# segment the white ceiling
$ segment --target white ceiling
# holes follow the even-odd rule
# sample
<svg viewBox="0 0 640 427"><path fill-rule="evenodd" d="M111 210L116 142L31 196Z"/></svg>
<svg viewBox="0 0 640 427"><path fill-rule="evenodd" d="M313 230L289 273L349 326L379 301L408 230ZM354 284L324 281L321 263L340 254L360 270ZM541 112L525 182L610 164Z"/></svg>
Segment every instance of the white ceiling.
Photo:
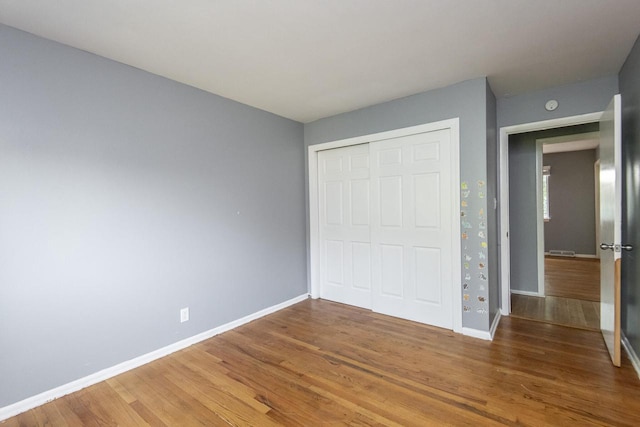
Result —
<svg viewBox="0 0 640 427"><path fill-rule="evenodd" d="M548 154L564 152L569 152L586 150L595 149L599 147L599 139L590 139L586 140L579 140L568 142L551 144L547 145L543 145L543 153Z"/></svg>
<svg viewBox="0 0 640 427"><path fill-rule="evenodd" d="M537 140L543 144L543 154L549 154L562 152L577 151L595 149L599 147L600 139L600 134L597 130L596 132L581 133L541 139Z"/></svg>
<svg viewBox="0 0 640 427"><path fill-rule="evenodd" d="M618 73L640 30L640 0L154 0L0 0L0 22L19 29L81 49L302 122L306 122L478 77L487 76L496 96L501 97Z"/></svg>

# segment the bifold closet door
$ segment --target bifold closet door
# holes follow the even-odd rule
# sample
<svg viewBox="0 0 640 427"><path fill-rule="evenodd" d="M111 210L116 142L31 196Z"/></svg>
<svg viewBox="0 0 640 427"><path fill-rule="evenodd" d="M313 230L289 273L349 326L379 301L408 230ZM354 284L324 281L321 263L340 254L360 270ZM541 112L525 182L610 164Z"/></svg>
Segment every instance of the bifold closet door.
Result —
<svg viewBox="0 0 640 427"><path fill-rule="evenodd" d="M318 152L318 179L320 238L320 296L324 299L371 309L371 274L370 213L369 144L363 144Z"/></svg>
<svg viewBox="0 0 640 427"><path fill-rule="evenodd" d="M372 304L373 311L450 329L453 327L452 274L452 221L458 220L452 210L451 177L451 133L449 129L436 131L370 143L371 165L370 169L371 191Z"/></svg>

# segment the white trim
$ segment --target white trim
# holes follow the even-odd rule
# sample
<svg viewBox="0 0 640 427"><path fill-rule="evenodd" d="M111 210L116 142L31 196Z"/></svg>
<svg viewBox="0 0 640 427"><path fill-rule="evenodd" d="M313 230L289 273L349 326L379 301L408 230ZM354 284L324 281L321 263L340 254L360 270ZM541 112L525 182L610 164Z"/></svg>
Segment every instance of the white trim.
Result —
<svg viewBox="0 0 640 427"><path fill-rule="evenodd" d="M613 119L614 127L614 141L613 143L615 147L614 152L615 182L614 229L614 243L618 243L622 241L622 178L622 135L621 131L622 121L622 116L621 94L615 94L612 101L614 105L614 115ZM614 260L621 259L621 252L614 252Z"/></svg>
<svg viewBox="0 0 640 427"><path fill-rule="evenodd" d="M500 256L501 282L500 280L501 294L501 314L506 316L510 314L511 309L510 298L510 253L509 230L509 188L508 147L509 135L534 131L550 129L559 127L589 123L598 121L602 115L602 112L597 112L580 115L522 124L501 127L499 141L500 169L498 172L498 177L500 188L501 205L500 216L500 241L501 247Z"/></svg>
<svg viewBox="0 0 640 427"><path fill-rule="evenodd" d="M624 333L621 333L621 341L636 372L640 379L640 359L634 350Z"/></svg>
<svg viewBox="0 0 640 427"><path fill-rule="evenodd" d="M202 341L250 322L300 302L308 298L308 294L304 294L236 320L151 352L102 370L87 376L52 389L7 406L0 408L0 422L61 397L98 383L168 355Z"/></svg>
<svg viewBox="0 0 640 427"><path fill-rule="evenodd" d="M501 304L500 310L502 315L509 316L511 311L510 284L510 256L509 233L509 166L508 143L504 144L500 143L499 149L500 163L498 182L499 180L500 202L500 220L498 225L500 232L500 255L499 264L500 268ZM501 179L501 175L506 177L506 179Z"/></svg>
<svg viewBox="0 0 640 427"><path fill-rule="evenodd" d="M593 257L600 258L601 256L601 250L599 246L600 240L600 159L598 158L594 163L594 175L595 209L595 249L596 255Z"/></svg>
<svg viewBox="0 0 640 427"><path fill-rule="evenodd" d="M448 123L451 134L451 182L452 194L457 195L452 198L452 211L455 215L452 227L451 245L452 251L452 261L453 323L453 331L458 332L462 331L462 279L461 274L462 270L461 225L458 215L461 209L460 204L460 148L459 119L455 118L444 122Z"/></svg>
<svg viewBox="0 0 640 427"><path fill-rule="evenodd" d="M494 337L501 318L501 312L502 311L498 310L490 327L489 331L485 331L467 327L463 327L461 331L463 335L471 337L485 340L492 341Z"/></svg>
<svg viewBox="0 0 640 427"><path fill-rule="evenodd" d="M546 295L535 292L518 290L517 290L511 289L510 292L511 294L515 294L529 296L544 298L545 296Z"/></svg>
<svg viewBox="0 0 640 427"><path fill-rule="evenodd" d="M490 341L492 340L492 336L490 332L466 327L463 327L461 331L463 335L471 337L485 340Z"/></svg>
<svg viewBox="0 0 640 427"><path fill-rule="evenodd" d="M543 254L546 256L550 256L556 258L585 258L596 259L600 257L598 255L590 254L576 254L572 256L563 256L551 255L548 251Z"/></svg>
<svg viewBox="0 0 640 427"><path fill-rule="evenodd" d="M319 205L318 178L318 158L317 151L312 151L311 145L308 150L308 180L309 186L308 190L309 198L309 281L308 287L311 298L316 299L320 297L320 254Z"/></svg>
<svg viewBox="0 0 640 427"><path fill-rule="evenodd" d="M542 149L543 145L541 141L537 139L536 144L536 197L536 233L537 237L536 241L537 249L537 261L538 283L538 294L544 296L545 292L544 279L544 225L543 200L543 191L542 187L543 173L543 154Z"/></svg>
<svg viewBox="0 0 640 427"><path fill-rule="evenodd" d="M308 146L309 215L310 233L309 249L310 261L310 277L309 290L312 298L319 298L320 293L319 266L319 244L318 189L318 151L344 147L388 139L445 129L451 129L451 172L452 176L451 193L458 196L452 197L452 212L460 212L459 190L460 186L460 168L459 159L460 155L459 118L454 118L436 122L355 137ZM460 220L453 222L453 227L451 239L452 256L453 328L454 332L462 332L462 286L461 277L462 263L461 259Z"/></svg>
<svg viewBox="0 0 640 427"><path fill-rule="evenodd" d="M494 337L501 318L501 312L497 311L489 331L490 336L492 341Z"/></svg>

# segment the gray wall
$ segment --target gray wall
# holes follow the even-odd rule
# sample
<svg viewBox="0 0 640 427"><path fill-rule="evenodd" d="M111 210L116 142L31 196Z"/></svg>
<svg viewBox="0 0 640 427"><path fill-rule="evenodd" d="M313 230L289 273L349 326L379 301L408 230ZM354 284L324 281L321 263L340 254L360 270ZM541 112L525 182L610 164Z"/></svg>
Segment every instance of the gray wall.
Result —
<svg viewBox="0 0 640 427"><path fill-rule="evenodd" d="M306 145L310 145L380 132L458 117L460 118L460 158L461 182L466 182L472 191L467 201L470 218L476 219L480 209L487 213L487 198L479 198L478 180L485 186L487 179L487 99L488 93L486 79L481 78L463 82L447 87L380 104L316 121L305 125L304 129ZM472 329L489 330L489 320L488 289L496 284L497 277L489 277L489 282L480 279L477 269L473 268L466 272L463 267L461 274L463 282L469 285L464 292L469 300L459 303L469 308L463 314L463 325ZM468 231L469 238L462 241L463 253L468 253L477 264L481 247L477 220ZM484 298L486 302L481 302L478 298ZM470 279L464 279L468 273Z"/></svg>
<svg viewBox="0 0 640 427"><path fill-rule="evenodd" d="M594 163L596 159L596 149L548 154L543 155L543 164L551 167L549 182L549 202L551 219L544 226L544 236L545 252L555 249L574 251L578 254L596 255L595 193Z"/></svg>
<svg viewBox="0 0 640 427"><path fill-rule="evenodd" d="M631 252L623 251L622 260L622 328L636 354L640 355L640 229L638 222L640 210L640 176L637 172L640 168L640 78L640 40L637 40L619 75L623 117L622 129L623 149L623 199L622 222L622 238L624 243L633 245L635 249Z"/></svg>
<svg viewBox="0 0 640 427"><path fill-rule="evenodd" d="M501 98L497 100L498 122L498 128L519 124L528 123L603 111L609 103L614 95L618 93L618 80L616 75L547 89L530 93L505 98ZM556 99L559 103L558 109L550 112L543 107L549 99Z"/></svg>
<svg viewBox="0 0 640 427"><path fill-rule="evenodd" d="M509 139L509 172L510 264L510 289L531 292L538 292L537 256L539 248L537 242L536 168L536 139L546 138L597 131L599 127L598 123L589 124L511 135Z"/></svg>
<svg viewBox="0 0 640 427"><path fill-rule="evenodd" d="M509 216L510 262L510 288L515 290L538 293L538 274L537 265L538 249L537 245L536 164L536 149L535 138L528 133L509 136Z"/></svg>
<svg viewBox="0 0 640 427"><path fill-rule="evenodd" d="M0 252L0 408L7 405L306 293L303 125L85 52L0 25ZM191 321L179 324L179 308L190 306Z"/></svg>

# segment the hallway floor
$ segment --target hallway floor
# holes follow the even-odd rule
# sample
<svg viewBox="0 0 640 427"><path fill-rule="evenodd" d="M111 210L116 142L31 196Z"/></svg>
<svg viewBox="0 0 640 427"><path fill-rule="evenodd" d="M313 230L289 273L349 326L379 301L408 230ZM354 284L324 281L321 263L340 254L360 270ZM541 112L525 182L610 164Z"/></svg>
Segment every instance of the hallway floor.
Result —
<svg viewBox="0 0 640 427"><path fill-rule="evenodd" d="M599 330L600 324L600 264L599 259L579 258L545 257L545 298L532 296L512 294L512 316L583 329L592 330Z"/></svg>

